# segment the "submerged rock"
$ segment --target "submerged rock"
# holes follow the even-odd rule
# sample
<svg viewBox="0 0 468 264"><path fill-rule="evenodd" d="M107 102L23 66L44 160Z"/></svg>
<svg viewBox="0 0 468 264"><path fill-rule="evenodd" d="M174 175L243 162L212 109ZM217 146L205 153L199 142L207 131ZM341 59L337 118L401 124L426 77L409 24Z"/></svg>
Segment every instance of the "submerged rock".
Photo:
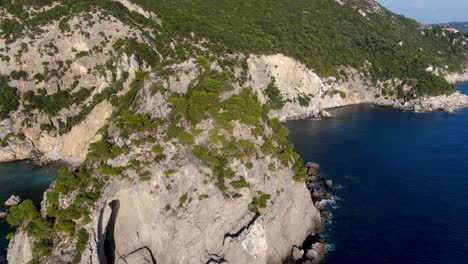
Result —
<svg viewBox="0 0 468 264"><path fill-rule="evenodd" d="M312 195L313 196L313 200L315 201L319 201L327 198L327 194L326 192L322 190L323 191L314 191Z"/></svg>
<svg viewBox="0 0 468 264"><path fill-rule="evenodd" d="M325 118L329 118L333 116L328 112L324 110L321 112L321 115Z"/></svg>
<svg viewBox="0 0 468 264"><path fill-rule="evenodd" d="M9 214L6 212L0 211L0 219L6 218L5 217Z"/></svg>
<svg viewBox="0 0 468 264"><path fill-rule="evenodd" d="M320 172L320 165L317 163L312 162L308 162L305 166L306 166L308 175L311 176L317 176Z"/></svg>

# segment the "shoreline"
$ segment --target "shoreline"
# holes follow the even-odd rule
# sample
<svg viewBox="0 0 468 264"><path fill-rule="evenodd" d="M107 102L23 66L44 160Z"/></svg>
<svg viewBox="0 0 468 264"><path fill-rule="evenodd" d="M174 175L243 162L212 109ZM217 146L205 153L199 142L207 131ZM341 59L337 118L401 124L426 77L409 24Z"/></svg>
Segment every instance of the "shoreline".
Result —
<svg viewBox="0 0 468 264"><path fill-rule="evenodd" d="M333 107L324 108L318 112L320 114L312 113L289 117L285 119L284 122L295 120L301 120L314 119L318 120L333 117L328 111L329 110L355 105L376 105L406 111L411 111L417 113L426 113L442 111L453 113L461 109L468 107L468 95L462 93L459 91L452 94L426 97L421 97L407 101L403 99L391 98L393 99L377 99L373 101L346 104ZM468 74L465 81L455 82L458 84L468 82Z"/></svg>
<svg viewBox="0 0 468 264"><path fill-rule="evenodd" d="M286 264L301 263L319 263L326 257L329 252L330 245L323 235L324 230L323 226L326 222L330 223L333 217L333 215L327 205L331 201L334 199L330 191L335 187L332 180L327 178L320 173L320 164L313 162L308 162L304 165L307 170L308 181L305 184L310 195L310 198L320 215L321 221L321 226L319 231L314 234L308 234L304 242L299 246L295 246L292 248L290 257L282 262Z"/></svg>
<svg viewBox="0 0 468 264"><path fill-rule="evenodd" d="M465 82L468 82L468 68L467 68L461 72L448 74L445 77L445 79L449 82L453 84Z"/></svg>

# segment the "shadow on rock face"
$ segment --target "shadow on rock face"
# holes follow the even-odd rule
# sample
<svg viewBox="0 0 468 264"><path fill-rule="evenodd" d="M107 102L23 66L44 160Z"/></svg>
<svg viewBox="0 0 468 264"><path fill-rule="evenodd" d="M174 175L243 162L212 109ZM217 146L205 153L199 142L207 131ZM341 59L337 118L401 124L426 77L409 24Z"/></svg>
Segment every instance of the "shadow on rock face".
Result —
<svg viewBox="0 0 468 264"><path fill-rule="evenodd" d="M114 264L116 256L115 255L115 241L114 236L115 224L116 220L120 207L120 202L119 200L115 200L111 202L110 201L109 205L111 209L111 213L107 226L105 234L104 248L105 258L107 264Z"/></svg>

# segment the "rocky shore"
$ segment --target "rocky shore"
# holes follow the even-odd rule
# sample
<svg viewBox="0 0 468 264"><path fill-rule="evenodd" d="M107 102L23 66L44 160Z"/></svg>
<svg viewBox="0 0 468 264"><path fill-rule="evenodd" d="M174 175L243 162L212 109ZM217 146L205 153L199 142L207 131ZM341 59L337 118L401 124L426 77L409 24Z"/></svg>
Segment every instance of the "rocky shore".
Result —
<svg viewBox="0 0 468 264"><path fill-rule="evenodd" d="M464 82L468 81L468 68L462 71L461 72L448 74L445 78L448 79L446 80L452 83L463 82Z"/></svg>
<svg viewBox="0 0 468 264"><path fill-rule="evenodd" d="M309 179L306 184L315 207L319 210L322 221L330 221L332 218L332 214L322 203L332 199L332 195L328 191L333 188L333 181L324 178L320 173L320 165L313 162L309 162L304 166L306 166ZM316 264L321 262L328 253L327 242L318 234L308 236L301 247L295 246L292 248L291 255L289 259L284 263L291 264L295 263L308 264Z"/></svg>
<svg viewBox="0 0 468 264"><path fill-rule="evenodd" d="M457 92L450 95L444 95L432 97L423 97L415 99L408 101L402 99L398 99L386 100L378 101L377 104L381 105L388 106L399 109L417 112L422 112L445 111L451 113L462 108L468 107L468 96L460 93L461 92Z"/></svg>

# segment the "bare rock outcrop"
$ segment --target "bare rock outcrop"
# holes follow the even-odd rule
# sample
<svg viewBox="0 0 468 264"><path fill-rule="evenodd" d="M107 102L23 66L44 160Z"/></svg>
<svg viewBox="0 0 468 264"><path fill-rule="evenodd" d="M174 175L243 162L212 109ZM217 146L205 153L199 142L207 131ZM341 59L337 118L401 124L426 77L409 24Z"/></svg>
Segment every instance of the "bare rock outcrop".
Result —
<svg viewBox="0 0 468 264"><path fill-rule="evenodd" d="M13 264L20 264L29 263L33 258L33 239L24 232L20 231L11 239L8 248L8 252L7 257L8 263Z"/></svg>
<svg viewBox="0 0 468 264"><path fill-rule="evenodd" d="M5 206L10 207L11 207L20 203L21 202L21 198L19 196L11 195L9 199L5 202Z"/></svg>
<svg viewBox="0 0 468 264"><path fill-rule="evenodd" d="M448 81L452 83L463 82L464 82L468 81L468 68L460 72L457 72L446 75L445 77L447 80Z"/></svg>
<svg viewBox="0 0 468 264"><path fill-rule="evenodd" d="M457 92L450 95L444 95L432 97L423 97L408 101L394 100L390 103L391 107L418 112L425 112L440 111L453 112L461 108L468 107L468 96Z"/></svg>
<svg viewBox="0 0 468 264"><path fill-rule="evenodd" d="M289 255L291 246L302 244L308 234L315 234L321 225L320 215L313 205L305 185L287 181L288 176L276 177L264 187L271 188L282 187L282 192L269 202L268 209L258 215L247 210L252 197L245 191L243 197L233 200L223 198L217 190L212 189L205 194L211 198L204 201L191 202L186 207L173 204L169 210L167 204L177 192L185 192L187 187L191 190L199 190L203 188L202 175L193 175L189 178L185 178L183 173L175 176L176 180L174 186L181 186L171 194L163 190L157 190L153 184L141 184L115 183L110 185L102 199L103 209L94 215L91 232L94 237L88 251L83 254L87 264L111 259L119 263L128 263L135 259L154 259L158 263L209 263L210 259L214 261L224 260L230 263L279 263ZM249 178L254 182L257 181L259 176L253 175ZM190 199L198 200L197 195L190 195ZM185 181L185 187L181 189L183 185L177 181ZM197 170L187 168L180 172Z"/></svg>
<svg viewBox="0 0 468 264"><path fill-rule="evenodd" d="M0 37L0 47L8 47L8 54L2 49L0 63L0 75L7 76L13 73L22 73L22 78L11 78L8 85L17 89L21 98L26 93L50 95L55 94L59 91L67 91L70 95L87 89L90 93L88 97L53 114L37 109L26 110L25 101L21 100L17 111L10 113L11 118L3 119L0 123L0 138L2 142L0 149L0 162L28 159L37 159L40 163L57 160L65 160L76 165L84 160L89 143L95 140L97 130L104 125L113 108L107 100L95 105L84 113L81 113L82 109L88 107L97 96L125 73L130 75L144 67L144 63L138 60L134 55L115 50L112 44L131 35L134 40L142 41L143 37L140 30L111 16L105 15L97 10L88 14L81 13L70 17L64 22L55 21L39 26L35 34L24 34L19 38L8 43L4 36ZM128 1L121 0L122 4L131 10L142 13L149 17L153 17L152 12L144 13L142 8ZM64 132L59 132L65 124L71 127ZM130 83L126 82L123 91L127 90ZM5 59L4 55L9 55L12 59ZM67 123L71 120L75 121L71 125ZM77 118L83 121L76 122Z"/></svg>

